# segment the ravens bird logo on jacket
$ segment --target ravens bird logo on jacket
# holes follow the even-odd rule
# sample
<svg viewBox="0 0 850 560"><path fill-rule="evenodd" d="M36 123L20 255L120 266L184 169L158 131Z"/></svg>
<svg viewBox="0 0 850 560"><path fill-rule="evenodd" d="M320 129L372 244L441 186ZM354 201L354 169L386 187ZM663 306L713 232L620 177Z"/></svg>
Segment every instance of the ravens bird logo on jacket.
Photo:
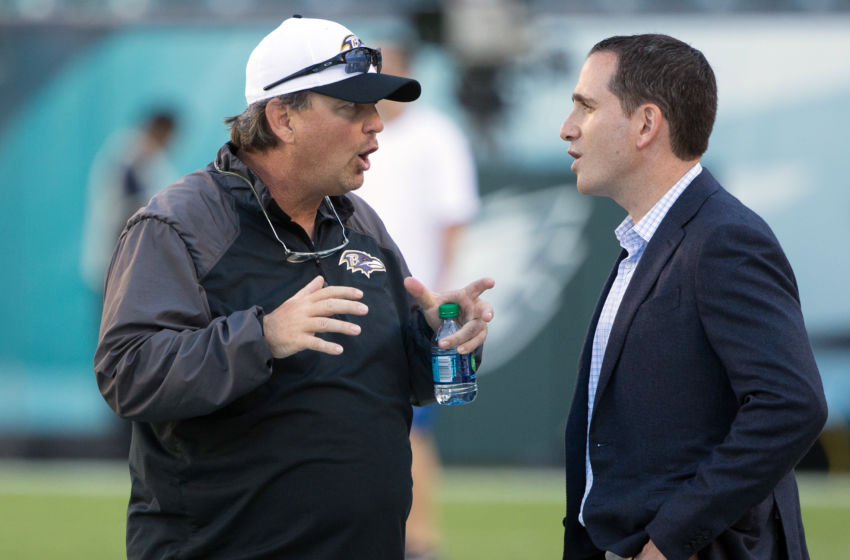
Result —
<svg viewBox="0 0 850 560"><path fill-rule="evenodd" d="M377 258L365 252L356 250L346 250L340 255L339 265L345 264L347 269L353 272L358 271L364 274L365 276L370 277L373 272L382 271L386 271L384 263Z"/></svg>

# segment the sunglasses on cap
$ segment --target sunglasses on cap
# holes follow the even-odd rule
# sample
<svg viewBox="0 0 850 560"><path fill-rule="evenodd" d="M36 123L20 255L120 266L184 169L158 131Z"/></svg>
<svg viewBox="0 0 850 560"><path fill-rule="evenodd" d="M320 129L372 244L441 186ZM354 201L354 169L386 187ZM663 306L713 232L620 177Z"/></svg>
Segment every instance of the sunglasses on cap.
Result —
<svg viewBox="0 0 850 560"><path fill-rule="evenodd" d="M380 49L374 49L362 46L342 52L337 55L322 62L320 62L298 71L265 86L262 90L267 91L287 81L300 77L320 72L334 65L345 64L345 72L350 74L353 73L363 73L368 72L369 68L374 66L377 72L381 73L382 59Z"/></svg>

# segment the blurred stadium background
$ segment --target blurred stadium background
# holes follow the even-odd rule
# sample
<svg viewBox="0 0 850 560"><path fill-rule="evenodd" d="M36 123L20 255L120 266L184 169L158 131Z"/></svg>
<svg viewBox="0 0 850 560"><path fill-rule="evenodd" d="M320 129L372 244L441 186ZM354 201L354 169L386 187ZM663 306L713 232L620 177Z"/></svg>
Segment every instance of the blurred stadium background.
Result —
<svg viewBox="0 0 850 560"><path fill-rule="evenodd" d="M402 21L416 28L421 41L412 72L424 84L422 101L449 113L472 138L484 203L480 217L466 233L464 256L452 274L458 283L486 273L498 281L491 298L497 307L476 404L439 415L437 438L448 467L442 502L451 558L537 558L558 556L562 510L562 433L573 387L576 360L590 313L617 249L611 231L623 214L613 203L578 196L558 128L571 108L570 95L587 50L600 38L615 34L663 31L693 44L707 55L718 76L720 108L705 164L732 191L764 216L779 236L796 271L807 321L831 410L825 433L801 466L807 526L820 545L850 547L845 527L850 526L850 304L845 285L850 269L844 242L850 235L850 187L844 167L850 133L850 0L383 0L283 1L263 0L0 0L0 166L6 201L0 215L0 460L0 558L53 558L79 548L85 558L121 556L125 495L126 426L113 417L97 391L91 366L98 321L97 295L84 284L79 267L89 168L108 137L135 124L152 108L167 107L179 115L180 129L168 156L179 175L205 165L228 135L221 119L243 110L244 62L258 40L292 13L339 20L367 41ZM55 553L13 547L38 539L46 526L65 527ZM487 538L494 541L494 554L467 553L464 543ZM537 527L538 533L510 532L518 524ZM516 551L498 538L532 547Z"/></svg>

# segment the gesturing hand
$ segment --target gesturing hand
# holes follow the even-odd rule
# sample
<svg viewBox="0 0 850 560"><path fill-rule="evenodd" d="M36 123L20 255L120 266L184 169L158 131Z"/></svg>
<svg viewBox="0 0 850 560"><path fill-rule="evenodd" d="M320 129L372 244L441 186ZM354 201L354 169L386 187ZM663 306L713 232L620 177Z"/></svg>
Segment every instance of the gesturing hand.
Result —
<svg viewBox="0 0 850 560"><path fill-rule="evenodd" d="M331 318L335 314L366 315L369 307L357 301L364 296L359 289L343 286L331 286L323 288L324 280L321 276L317 276L303 288L270 313L263 315L264 336L274 358L283 358L303 350L308 349L330 354L340 354L344 351L341 345L323 340L314 334L321 332L333 332L357 336L361 330L360 326L352 323Z"/></svg>
<svg viewBox="0 0 850 560"><path fill-rule="evenodd" d="M494 315L493 307L484 300L479 299L483 292L494 287L495 281L490 278L482 278L471 283L462 289L437 293L429 291L421 282L412 277L407 277L404 282L405 288L417 301L422 308L425 317L431 327L436 330L440 322L438 309L442 303L451 302L457 303L460 307L462 328L455 333L440 340L439 344L442 349L457 346L458 353L470 353L483 343L487 334L487 323L491 321Z"/></svg>

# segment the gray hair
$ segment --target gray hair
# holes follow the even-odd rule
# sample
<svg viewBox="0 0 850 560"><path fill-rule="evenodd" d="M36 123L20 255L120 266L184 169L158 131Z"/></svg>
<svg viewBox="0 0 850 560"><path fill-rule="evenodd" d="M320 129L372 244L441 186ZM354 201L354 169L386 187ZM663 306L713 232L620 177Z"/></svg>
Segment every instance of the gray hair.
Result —
<svg viewBox="0 0 850 560"><path fill-rule="evenodd" d="M272 131L265 114L265 109L268 103L276 99L296 111L310 108L310 91L303 90L297 92L285 94L256 102L251 105L239 115L225 118L224 123L230 126L230 140L237 148L249 151L258 151L262 152L275 147L280 143L279 138Z"/></svg>

